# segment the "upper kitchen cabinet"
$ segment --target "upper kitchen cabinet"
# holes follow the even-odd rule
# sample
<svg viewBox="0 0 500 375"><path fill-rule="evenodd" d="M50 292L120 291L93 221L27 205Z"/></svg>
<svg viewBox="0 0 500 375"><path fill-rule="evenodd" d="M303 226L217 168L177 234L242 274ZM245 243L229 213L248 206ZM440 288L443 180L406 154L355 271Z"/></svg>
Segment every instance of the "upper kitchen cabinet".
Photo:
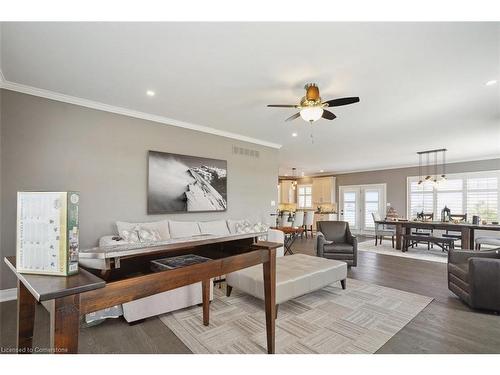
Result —
<svg viewBox="0 0 500 375"><path fill-rule="evenodd" d="M314 204L333 203L335 202L335 177L317 177L312 179L312 199Z"/></svg>
<svg viewBox="0 0 500 375"><path fill-rule="evenodd" d="M295 204L296 202L296 191L293 187L293 181L289 180L282 180L279 184L280 200L279 204Z"/></svg>

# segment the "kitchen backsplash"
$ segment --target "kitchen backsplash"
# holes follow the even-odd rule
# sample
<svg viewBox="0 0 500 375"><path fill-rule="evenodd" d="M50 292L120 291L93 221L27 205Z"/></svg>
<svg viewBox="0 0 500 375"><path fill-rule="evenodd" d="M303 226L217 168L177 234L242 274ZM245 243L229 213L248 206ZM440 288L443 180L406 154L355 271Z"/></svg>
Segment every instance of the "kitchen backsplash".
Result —
<svg viewBox="0 0 500 375"><path fill-rule="evenodd" d="M321 212L332 213L336 213L337 211L337 205L334 203L328 203L330 204L324 203L326 204L318 204L312 205L314 206L309 209L303 209L306 210L312 210L317 211L319 206L321 211ZM278 205L279 212L280 211L288 211L293 212L297 210L297 204L283 204L283 203Z"/></svg>
<svg viewBox="0 0 500 375"><path fill-rule="evenodd" d="M315 205L315 207L316 211L318 207L320 207L320 211L323 212L336 213L337 211L337 207L336 203L326 203L324 204L319 204Z"/></svg>

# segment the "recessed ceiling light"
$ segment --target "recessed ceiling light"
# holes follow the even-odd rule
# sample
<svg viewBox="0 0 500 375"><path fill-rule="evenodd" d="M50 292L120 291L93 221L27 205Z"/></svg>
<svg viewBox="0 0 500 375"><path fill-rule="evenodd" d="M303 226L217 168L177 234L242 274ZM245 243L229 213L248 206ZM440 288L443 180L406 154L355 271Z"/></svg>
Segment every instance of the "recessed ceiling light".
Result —
<svg viewBox="0 0 500 375"><path fill-rule="evenodd" d="M293 133L292 134L293 137L297 137L299 135L295 132Z"/></svg>
<svg viewBox="0 0 500 375"><path fill-rule="evenodd" d="M491 80L486 82L486 86L491 86L496 84L497 82L497 80Z"/></svg>
<svg viewBox="0 0 500 375"><path fill-rule="evenodd" d="M321 168L320 173L323 173L325 171L322 169Z"/></svg>
<svg viewBox="0 0 500 375"><path fill-rule="evenodd" d="M155 96L155 92L151 90L148 90L147 89L146 94L151 97Z"/></svg>

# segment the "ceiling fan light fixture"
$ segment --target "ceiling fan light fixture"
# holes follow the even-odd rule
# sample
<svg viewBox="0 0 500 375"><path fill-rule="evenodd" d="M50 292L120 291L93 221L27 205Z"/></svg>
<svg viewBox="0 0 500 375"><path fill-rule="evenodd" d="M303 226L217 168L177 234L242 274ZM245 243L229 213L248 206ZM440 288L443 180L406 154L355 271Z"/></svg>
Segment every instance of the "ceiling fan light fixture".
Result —
<svg viewBox="0 0 500 375"><path fill-rule="evenodd" d="M322 117L323 113L323 108L321 107L308 107L301 109L300 114L301 118L306 121L309 122L313 122L318 120Z"/></svg>

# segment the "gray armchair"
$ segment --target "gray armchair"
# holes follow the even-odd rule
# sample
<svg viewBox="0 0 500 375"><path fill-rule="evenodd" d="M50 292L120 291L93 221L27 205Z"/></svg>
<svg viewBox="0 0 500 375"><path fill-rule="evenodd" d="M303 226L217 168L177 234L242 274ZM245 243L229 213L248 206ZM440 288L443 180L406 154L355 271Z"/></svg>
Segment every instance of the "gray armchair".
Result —
<svg viewBox="0 0 500 375"><path fill-rule="evenodd" d="M448 288L472 308L491 310L500 312L500 249L485 251L455 250L450 249L448 253Z"/></svg>
<svg viewBox="0 0 500 375"><path fill-rule="evenodd" d="M343 221L317 221L317 239L316 246L317 256L332 259L344 261L350 266L357 266L357 238L351 234L348 223Z"/></svg>

